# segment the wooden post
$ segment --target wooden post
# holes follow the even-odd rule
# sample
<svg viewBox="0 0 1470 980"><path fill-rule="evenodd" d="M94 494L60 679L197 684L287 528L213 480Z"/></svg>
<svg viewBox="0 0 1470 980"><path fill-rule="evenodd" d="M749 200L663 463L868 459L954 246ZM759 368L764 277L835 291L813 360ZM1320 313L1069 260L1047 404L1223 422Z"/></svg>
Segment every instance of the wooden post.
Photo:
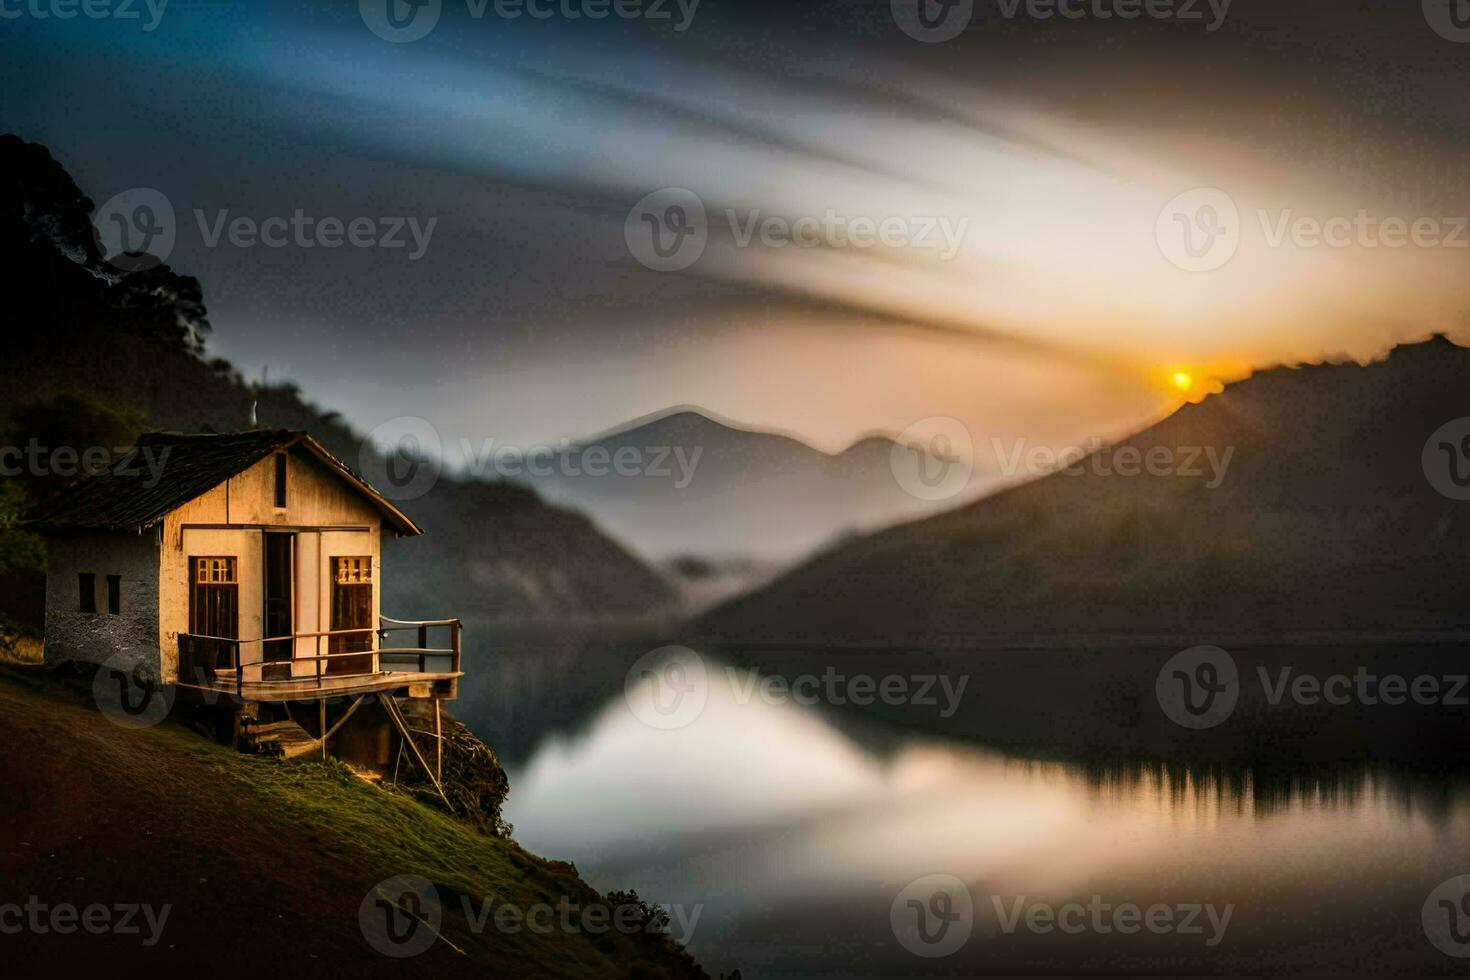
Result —
<svg viewBox="0 0 1470 980"><path fill-rule="evenodd" d="M319 709L319 735L321 746L321 750L323 761L328 758L327 743L326 706L325 699L318 699Z"/></svg>
<svg viewBox="0 0 1470 980"><path fill-rule="evenodd" d="M441 700L434 698L435 714L436 758L437 777L440 783L443 783L443 742L441 714Z"/></svg>
<svg viewBox="0 0 1470 980"><path fill-rule="evenodd" d="M384 706L390 718L398 729L411 757L427 775L452 814L454 809L443 789L441 783L412 739L407 723L401 714L392 695L385 692L382 696Z"/></svg>
<svg viewBox="0 0 1470 980"><path fill-rule="evenodd" d="M367 695L360 695L349 707L345 713L330 728L323 737L324 741L339 730L351 717L356 710L363 702Z"/></svg>

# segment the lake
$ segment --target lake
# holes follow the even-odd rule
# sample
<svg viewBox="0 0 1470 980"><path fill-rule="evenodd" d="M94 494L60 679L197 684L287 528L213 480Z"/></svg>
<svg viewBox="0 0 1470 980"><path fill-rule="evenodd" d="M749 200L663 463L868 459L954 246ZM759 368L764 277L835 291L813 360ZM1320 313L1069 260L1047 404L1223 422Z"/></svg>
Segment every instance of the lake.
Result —
<svg viewBox="0 0 1470 980"><path fill-rule="evenodd" d="M1042 759L764 693L747 673L705 653L701 710L675 728L658 728L656 677L646 675L625 689L628 668L647 647L506 642L495 651L495 667L467 676L458 712L501 754L512 779L507 811L518 841L535 853L571 861L598 890L635 888L645 899L671 906L671 928L714 977L738 968L743 978L822 975L885 976L1107 972L1256 973L1351 969L1462 974L1467 961L1445 955L1428 933L1453 950L1470 941L1470 904L1440 884L1470 871L1470 790L1455 767L1427 772L1371 760L1292 769L1066 758L1065 742Z"/></svg>

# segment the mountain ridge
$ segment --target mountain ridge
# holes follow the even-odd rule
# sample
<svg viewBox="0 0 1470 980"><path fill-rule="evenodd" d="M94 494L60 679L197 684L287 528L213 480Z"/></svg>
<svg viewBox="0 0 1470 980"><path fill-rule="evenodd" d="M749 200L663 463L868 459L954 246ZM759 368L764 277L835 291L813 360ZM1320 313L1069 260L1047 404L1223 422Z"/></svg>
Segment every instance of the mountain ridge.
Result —
<svg viewBox="0 0 1470 980"><path fill-rule="evenodd" d="M1435 491L1424 471L1423 445L1439 427L1470 413L1470 351L1437 335L1420 343L1401 345L1382 361L1266 369L1107 448L1105 453L1138 452L1203 447L1232 451L1228 476L1215 491L1181 473L1131 476L1055 473L998 492L953 510L883 530L822 553L762 589L712 609L694 625L694 636L716 642L853 646L1044 645L1066 638L1165 636L1212 643L1225 634L1277 638L1295 632L1354 634L1376 631L1421 634L1470 628L1470 603L1460 557L1470 545L1470 508Z"/></svg>
<svg viewBox="0 0 1470 980"><path fill-rule="evenodd" d="M793 436L740 425L698 408L679 406L609 430L610 435L570 445L570 457L602 460L599 474L587 466L521 479L551 500L585 511L619 540L627 542L649 561L663 563L679 555L783 565L799 559L839 538L933 510L936 504L909 493L895 474L893 456L901 449L928 455L923 447L908 447L880 435L863 436L837 454L818 449ZM611 472L607 462L622 457L648 466L628 472Z"/></svg>

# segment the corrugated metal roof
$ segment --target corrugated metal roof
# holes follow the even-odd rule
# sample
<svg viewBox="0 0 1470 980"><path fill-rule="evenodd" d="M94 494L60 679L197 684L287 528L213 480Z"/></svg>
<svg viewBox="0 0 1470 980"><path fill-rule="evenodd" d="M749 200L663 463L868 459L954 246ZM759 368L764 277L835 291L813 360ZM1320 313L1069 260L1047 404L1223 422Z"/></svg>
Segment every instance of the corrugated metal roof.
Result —
<svg viewBox="0 0 1470 980"><path fill-rule="evenodd" d="M392 503L307 434L288 430L256 430L238 433L216 434L150 433L139 437L137 444L101 472L78 481L49 502L30 526L43 531L101 530L141 532L159 523L170 513L276 452L296 446L318 458L375 505L390 525L403 534L418 534L422 531Z"/></svg>

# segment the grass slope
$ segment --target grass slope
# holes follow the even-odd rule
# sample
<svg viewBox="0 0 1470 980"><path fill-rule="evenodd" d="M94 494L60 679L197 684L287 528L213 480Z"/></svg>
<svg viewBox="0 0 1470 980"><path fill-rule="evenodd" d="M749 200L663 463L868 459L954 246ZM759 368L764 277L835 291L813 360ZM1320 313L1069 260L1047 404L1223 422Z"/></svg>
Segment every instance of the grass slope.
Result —
<svg viewBox="0 0 1470 980"><path fill-rule="evenodd" d="M686 954L662 937L618 932L497 930L492 917L481 931L471 930L460 896L468 896L477 910L486 897L521 908L565 901L584 907L598 898L569 864L548 862L507 841L485 836L411 799L367 785L340 767L313 762L283 763L243 756L173 724L133 732L114 726L76 689L35 668L6 666L0 677L0 903L24 903L31 895L48 904L139 903L173 906L159 943L146 948L140 935L38 934L30 929L3 938L8 967L102 966L233 975L286 975L329 970L374 976L408 969L446 976L627 977L705 977ZM419 874L436 883L444 908L443 934L463 955L442 943L403 963L380 955L365 942L358 923L358 907L375 883L398 874Z"/></svg>

